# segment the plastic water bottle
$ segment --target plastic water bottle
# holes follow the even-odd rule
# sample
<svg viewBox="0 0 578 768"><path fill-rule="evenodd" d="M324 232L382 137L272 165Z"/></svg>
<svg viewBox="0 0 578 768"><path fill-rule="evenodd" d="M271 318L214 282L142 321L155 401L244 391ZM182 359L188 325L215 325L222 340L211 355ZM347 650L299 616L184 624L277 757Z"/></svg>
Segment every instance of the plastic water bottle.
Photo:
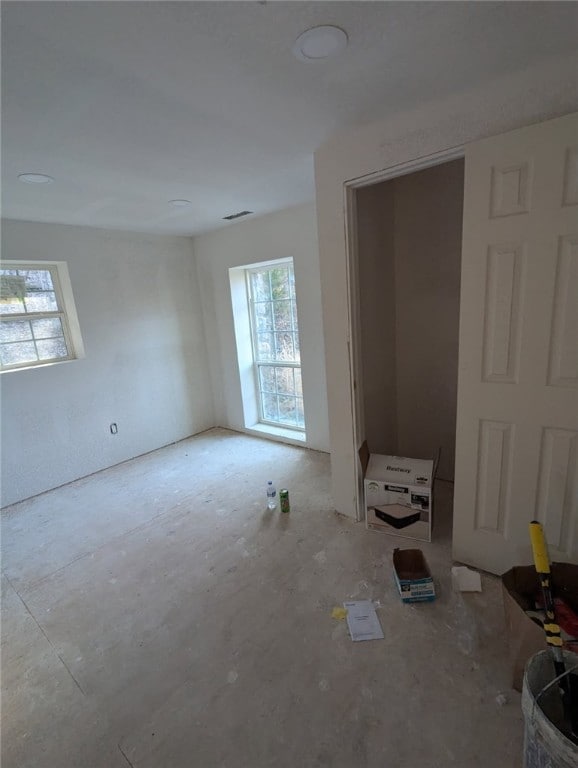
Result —
<svg viewBox="0 0 578 768"><path fill-rule="evenodd" d="M277 506L276 493L276 489L272 481L268 481L267 488L267 508L270 510L274 510Z"/></svg>

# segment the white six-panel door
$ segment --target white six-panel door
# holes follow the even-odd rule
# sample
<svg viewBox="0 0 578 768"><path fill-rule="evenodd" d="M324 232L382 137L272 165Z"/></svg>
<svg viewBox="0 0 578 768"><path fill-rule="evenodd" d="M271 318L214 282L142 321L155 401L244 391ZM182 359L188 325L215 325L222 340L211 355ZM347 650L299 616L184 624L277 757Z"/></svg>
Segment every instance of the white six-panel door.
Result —
<svg viewBox="0 0 578 768"><path fill-rule="evenodd" d="M527 523L534 518L543 522L552 559L578 562L578 115L574 114L475 143L466 148L463 238L453 546L454 559L500 574L513 565L532 563Z"/></svg>

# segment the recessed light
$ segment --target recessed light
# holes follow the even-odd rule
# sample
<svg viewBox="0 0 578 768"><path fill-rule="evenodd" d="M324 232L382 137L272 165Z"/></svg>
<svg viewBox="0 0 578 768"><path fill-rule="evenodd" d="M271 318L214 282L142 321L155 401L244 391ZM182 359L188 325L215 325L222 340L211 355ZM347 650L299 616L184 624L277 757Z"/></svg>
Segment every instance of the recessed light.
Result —
<svg viewBox="0 0 578 768"><path fill-rule="evenodd" d="M25 183L36 184L49 184L54 182L54 179L48 175L36 173L23 173L18 176L19 180Z"/></svg>
<svg viewBox="0 0 578 768"><path fill-rule="evenodd" d="M192 205L192 202L188 200L184 199L174 199L169 201L169 204L175 207L186 207Z"/></svg>
<svg viewBox="0 0 578 768"><path fill-rule="evenodd" d="M327 58L336 55L341 52L347 47L348 39L346 32L338 27L330 25L324 25L311 28L300 35L297 39L293 47L293 53L300 61L313 61Z"/></svg>

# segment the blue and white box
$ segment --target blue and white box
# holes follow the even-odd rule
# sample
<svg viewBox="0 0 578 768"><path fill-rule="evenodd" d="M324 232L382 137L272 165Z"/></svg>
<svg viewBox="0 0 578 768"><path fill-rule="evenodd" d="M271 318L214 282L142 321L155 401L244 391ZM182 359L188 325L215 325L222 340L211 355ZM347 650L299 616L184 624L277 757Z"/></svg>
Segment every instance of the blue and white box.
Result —
<svg viewBox="0 0 578 768"><path fill-rule="evenodd" d="M430 602L435 599L435 587L431 573L423 552L419 549L395 549L393 555L393 567L395 580L402 602L408 603L421 602L425 601Z"/></svg>

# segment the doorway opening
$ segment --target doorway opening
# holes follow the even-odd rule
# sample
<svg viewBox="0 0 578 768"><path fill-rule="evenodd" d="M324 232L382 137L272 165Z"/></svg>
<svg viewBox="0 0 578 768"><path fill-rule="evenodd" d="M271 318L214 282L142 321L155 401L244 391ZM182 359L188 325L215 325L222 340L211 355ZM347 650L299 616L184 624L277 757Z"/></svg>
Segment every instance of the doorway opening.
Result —
<svg viewBox="0 0 578 768"><path fill-rule="evenodd" d="M399 172L395 176L348 190L350 207L350 257L351 365L355 407L354 426L356 450L366 441L371 453L417 458L439 457L434 494L434 541L451 537L456 424L463 202L464 192L464 159L454 154L453 159ZM364 517L361 468L359 468L358 518Z"/></svg>

